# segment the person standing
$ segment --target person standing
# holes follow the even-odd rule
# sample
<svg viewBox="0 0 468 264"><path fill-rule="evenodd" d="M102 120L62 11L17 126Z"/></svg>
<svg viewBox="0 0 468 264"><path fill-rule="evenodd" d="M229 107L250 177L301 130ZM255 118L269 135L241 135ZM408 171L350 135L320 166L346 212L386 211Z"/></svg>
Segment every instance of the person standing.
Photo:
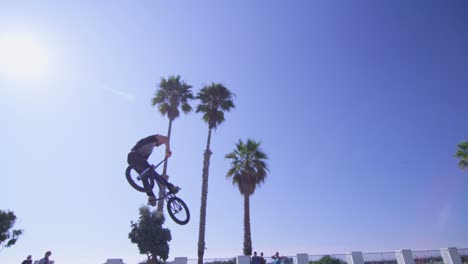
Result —
<svg viewBox="0 0 468 264"><path fill-rule="evenodd" d="M40 260L38 264L49 264L51 263L49 259L50 255L52 254L51 251L47 251L45 254L45 257Z"/></svg>
<svg viewBox="0 0 468 264"><path fill-rule="evenodd" d="M261 264L260 262L260 258L261 257L257 256L257 252L255 251L251 259L251 264Z"/></svg>
<svg viewBox="0 0 468 264"><path fill-rule="evenodd" d="M275 264L281 264L281 260L282 262L283 257L279 256L279 252L276 252L276 254L272 256L273 262Z"/></svg>
<svg viewBox="0 0 468 264"><path fill-rule="evenodd" d="M260 264L266 264L266 260L263 255L264 255L263 252L261 252L260 257Z"/></svg>
<svg viewBox="0 0 468 264"><path fill-rule="evenodd" d="M26 260L25 260L20 264L32 264L32 256L30 255L28 255Z"/></svg>

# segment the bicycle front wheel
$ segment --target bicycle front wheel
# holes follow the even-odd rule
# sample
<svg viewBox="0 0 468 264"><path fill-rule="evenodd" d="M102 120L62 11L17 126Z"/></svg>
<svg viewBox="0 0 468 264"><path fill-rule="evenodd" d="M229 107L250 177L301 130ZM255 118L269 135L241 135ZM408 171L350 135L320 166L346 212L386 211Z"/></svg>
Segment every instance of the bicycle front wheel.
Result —
<svg viewBox="0 0 468 264"><path fill-rule="evenodd" d="M176 223L180 225L184 225L188 223L190 219L190 214L189 210L187 206L183 200L177 197L171 197L167 202L167 209L170 216Z"/></svg>
<svg viewBox="0 0 468 264"><path fill-rule="evenodd" d="M132 165L130 165L126 170L126 176L127 180L132 187L136 190L142 192L146 192L145 186L144 186L142 178ZM152 177L148 177L148 181L149 187L148 185L149 190L152 190L154 186L154 180Z"/></svg>

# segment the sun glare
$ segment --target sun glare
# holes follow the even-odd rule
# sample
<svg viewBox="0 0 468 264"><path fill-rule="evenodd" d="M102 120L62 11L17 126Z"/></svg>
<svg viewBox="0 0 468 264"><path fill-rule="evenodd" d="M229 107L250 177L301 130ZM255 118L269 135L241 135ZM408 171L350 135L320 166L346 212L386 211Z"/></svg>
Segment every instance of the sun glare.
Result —
<svg viewBox="0 0 468 264"><path fill-rule="evenodd" d="M47 51L40 41L31 36L23 34L0 34L0 74L8 78L12 78L18 80L30 80L42 77L47 72L48 64L48 55Z"/></svg>

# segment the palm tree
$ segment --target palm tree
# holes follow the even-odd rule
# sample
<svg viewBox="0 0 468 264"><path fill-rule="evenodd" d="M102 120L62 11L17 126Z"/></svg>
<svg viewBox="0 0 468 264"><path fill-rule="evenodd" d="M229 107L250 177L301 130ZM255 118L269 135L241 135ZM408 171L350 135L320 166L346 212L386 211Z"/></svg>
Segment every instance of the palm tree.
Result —
<svg viewBox="0 0 468 264"><path fill-rule="evenodd" d="M267 176L268 168L266 162L268 158L266 154L260 149L260 142L257 142L249 138L245 144L241 139L236 145L236 149L232 152L226 155L224 158L231 159L231 167L226 176L232 180L233 185L237 185L241 194L244 196L244 240L243 251L244 255L252 255L252 246L250 222L250 196L253 195L258 185L264 182Z"/></svg>
<svg viewBox="0 0 468 264"><path fill-rule="evenodd" d="M219 83L213 83L210 85L202 88L197 95L197 97L201 102L197 107L196 112L202 112L204 121L208 123L208 132L207 145L204 154L202 177L201 205L200 210L199 237L198 244L198 264L203 264L203 258L205 247L205 235L206 215L206 211L208 187L209 165L211 153L210 146L212 130L215 128L225 120L224 113L225 111L229 112L231 108L235 107L233 100L234 95L225 87Z"/></svg>
<svg viewBox="0 0 468 264"><path fill-rule="evenodd" d="M180 75L176 76L169 76L169 79L162 78L154 97L152 99L152 105L155 106L157 105L160 112L163 116L167 116L169 119L169 125L167 135L169 142L172 128L172 122L180 115L179 106L183 112L187 114L192 110L192 108L188 101L194 98L191 90L192 86L187 84L183 81L180 80ZM160 199L158 203L157 211L163 214L164 199ZM167 176L167 160L166 160L163 167L163 176ZM164 193L164 188L160 188L159 197L161 197Z"/></svg>
<svg viewBox="0 0 468 264"><path fill-rule="evenodd" d="M458 146L459 149L457 151L455 157L459 158L460 159L459 166L462 170L466 167L468 166L468 141L464 141L466 142L461 142Z"/></svg>

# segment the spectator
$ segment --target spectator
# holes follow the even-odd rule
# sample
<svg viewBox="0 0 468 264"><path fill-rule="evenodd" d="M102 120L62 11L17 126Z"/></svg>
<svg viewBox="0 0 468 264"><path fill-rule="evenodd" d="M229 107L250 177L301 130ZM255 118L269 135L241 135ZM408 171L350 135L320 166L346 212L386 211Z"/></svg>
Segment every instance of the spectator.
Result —
<svg viewBox="0 0 468 264"><path fill-rule="evenodd" d="M52 262L49 259L50 255L52 254L51 251L47 251L45 254L45 257L40 260L38 264L49 264Z"/></svg>
<svg viewBox="0 0 468 264"><path fill-rule="evenodd" d="M263 256L263 252L261 252L260 257L260 264L266 264L266 260Z"/></svg>
<svg viewBox="0 0 468 264"><path fill-rule="evenodd" d="M273 264L281 264L281 261L283 257L281 257L279 256L279 252L276 252L276 254L272 256L273 262Z"/></svg>
<svg viewBox="0 0 468 264"><path fill-rule="evenodd" d="M260 258L261 257L257 256L257 252L254 252L253 257L251 259L251 264L261 264L260 262Z"/></svg>
<svg viewBox="0 0 468 264"><path fill-rule="evenodd" d="M31 260L32 256L30 255L28 255L26 260L23 261L22 264L32 264L32 258Z"/></svg>

